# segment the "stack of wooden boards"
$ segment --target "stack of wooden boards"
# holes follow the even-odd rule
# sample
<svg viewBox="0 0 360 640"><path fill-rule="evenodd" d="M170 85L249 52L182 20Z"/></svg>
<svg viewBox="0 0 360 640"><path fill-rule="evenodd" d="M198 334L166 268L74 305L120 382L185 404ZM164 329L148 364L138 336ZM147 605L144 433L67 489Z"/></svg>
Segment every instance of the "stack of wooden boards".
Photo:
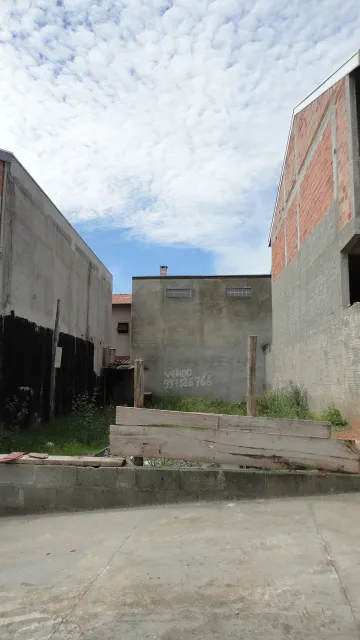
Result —
<svg viewBox="0 0 360 640"><path fill-rule="evenodd" d="M360 451L353 440L341 440L331 439L331 425L326 422L249 417L234 415L208 414L122 407L116 407L116 425L110 426L110 455L138 456L190 461L200 461L223 464L271 469L300 469L305 468L352 473L360 473Z"/></svg>

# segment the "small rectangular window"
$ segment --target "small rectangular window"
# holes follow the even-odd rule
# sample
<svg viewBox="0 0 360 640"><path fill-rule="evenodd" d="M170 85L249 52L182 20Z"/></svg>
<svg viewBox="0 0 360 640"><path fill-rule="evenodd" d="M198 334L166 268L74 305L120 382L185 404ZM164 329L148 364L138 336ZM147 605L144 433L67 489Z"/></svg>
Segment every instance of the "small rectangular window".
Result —
<svg viewBox="0 0 360 640"><path fill-rule="evenodd" d="M248 298L252 296L252 291L251 287L234 287L230 288L226 288L226 295L229 297L233 297Z"/></svg>
<svg viewBox="0 0 360 640"><path fill-rule="evenodd" d="M117 325L117 330L118 334L127 334L129 331L129 323L125 322L119 322Z"/></svg>
<svg viewBox="0 0 360 640"><path fill-rule="evenodd" d="M190 298L191 296L191 289L189 288L181 288L177 289L171 288L172 289L167 288L166 291L166 297L171 298Z"/></svg>
<svg viewBox="0 0 360 640"><path fill-rule="evenodd" d="M349 281L349 288L350 306L356 302L360 302L360 253L348 254Z"/></svg>

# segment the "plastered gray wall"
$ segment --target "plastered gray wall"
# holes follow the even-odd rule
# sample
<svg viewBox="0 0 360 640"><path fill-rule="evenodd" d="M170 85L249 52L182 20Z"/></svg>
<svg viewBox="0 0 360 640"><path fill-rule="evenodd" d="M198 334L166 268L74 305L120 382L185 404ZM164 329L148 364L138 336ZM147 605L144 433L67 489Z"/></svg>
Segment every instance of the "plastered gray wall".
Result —
<svg viewBox="0 0 360 640"><path fill-rule="evenodd" d="M103 358L103 347L110 347L112 277L109 272L18 161L12 155L0 151L0 159L7 161L7 179L3 225L2 248L0 255L0 314L7 314L14 310L15 315L46 328L53 328L57 298L61 299L60 322L60 331L73 336L91 340L94 344L94 370L99 374Z"/></svg>
<svg viewBox="0 0 360 640"><path fill-rule="evenodd" d="M170 276L153 278L134 278L132 294L132 358L142 357L147 367L145 378L146 390L162 395L168 390L179 394L220 398L230 401L241 401L246 393L247 341L250 334L258 334L257 365L257 393L261 394L264 388L265 376L263 346L271 341L271 285L269 276L206 277L183 278ZM252 286L252 298L233 298L226 295L226 287L237 287ZM166 298L166 288L191 288L192 298Z"/></svg>
<svg viewBox="0 0 360 640"><path fill-rule="evenodd" d="M266 386L286 386L290 380L304 387L308 394L311 409L320 412L330 405L336 405L352 423L360 422L360 302L348 306L347 255L341 252L342 238L338 226L339 214L335 204L314 229L292 261L277 278L272 287L273 305L273 340L271 350L266 351Z"/></svg>
<svg viewBox="0 0 360 640"><path fill-rule="evenodd" d="M131 304L114 304L112 307L112 340L111 347L116 349L116 356L130 356L131 340ZM129 332L124 334L119 334L117 330L117 326L119 322L128 323L129 327Z"/></svg>
<svg viewBox="0 0 360 640"><path fill-rule="evenodd" d="M360 203L358 186L360 179L358 156L359 150L354 91L354 83L347 77L349 128L349 152L350 184L352 216L349 222L340 230L338 175L336 153L333 158L335 183L334 203L304 242L295 256L272 284L273 326L273 339L271 347L265 352L266 387L287 386L290 380L301 386L307 391L311 410L320 412L332 405L338 407L353 425L360 425L360 303L349 305L348 253L360 239Z"/></svg>
<svg viewBox="0 0 360 640"><path fill-rule="evenodd" d="M306 240L300 250L275 281L272 288L273 302L273 341L270 355L272 359L273 380L269 382L276 386L284 386L291 380L304 386L308 391L312 408L319 410L331 402L338 404L342 402L343 349L340 262L340 254L337 233L338 212L334 206L321 221ZM271 376L270 363L267 370Z"/></svg>

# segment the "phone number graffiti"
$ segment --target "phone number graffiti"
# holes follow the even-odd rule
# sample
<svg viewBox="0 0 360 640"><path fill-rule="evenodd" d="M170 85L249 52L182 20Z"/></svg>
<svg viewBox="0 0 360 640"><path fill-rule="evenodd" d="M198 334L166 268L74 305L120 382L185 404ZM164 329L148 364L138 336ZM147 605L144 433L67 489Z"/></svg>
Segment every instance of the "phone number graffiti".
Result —
<svg viewBox="0 0 360 640"><path fill-rule="evenodd" d="M164 372L164 389L169 390L178 388L195 387L206 387L212 386L212 375L208 373L204 373L196 376L193 375L193 370L188 368L186 369L174 369Z"/></svg>

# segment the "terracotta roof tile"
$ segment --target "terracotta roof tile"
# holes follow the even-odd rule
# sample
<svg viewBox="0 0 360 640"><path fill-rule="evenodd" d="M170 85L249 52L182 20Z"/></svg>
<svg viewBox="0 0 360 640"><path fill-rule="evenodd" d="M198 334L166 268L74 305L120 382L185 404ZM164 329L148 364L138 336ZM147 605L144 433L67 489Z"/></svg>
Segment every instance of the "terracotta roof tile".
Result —
<svg viewBox="0 0 360 640"><path fill-rule="evenodd" d="M132 303L132 294L113 294L112 297L112 303L113 305L130 304Z"/></svg>
<svg viewBox="0 0 360 640"><path fill-rule="evenodd" d="M118 364L130 364L130 356L119 356L115 355L114 360L115 363Z"/></svg>

